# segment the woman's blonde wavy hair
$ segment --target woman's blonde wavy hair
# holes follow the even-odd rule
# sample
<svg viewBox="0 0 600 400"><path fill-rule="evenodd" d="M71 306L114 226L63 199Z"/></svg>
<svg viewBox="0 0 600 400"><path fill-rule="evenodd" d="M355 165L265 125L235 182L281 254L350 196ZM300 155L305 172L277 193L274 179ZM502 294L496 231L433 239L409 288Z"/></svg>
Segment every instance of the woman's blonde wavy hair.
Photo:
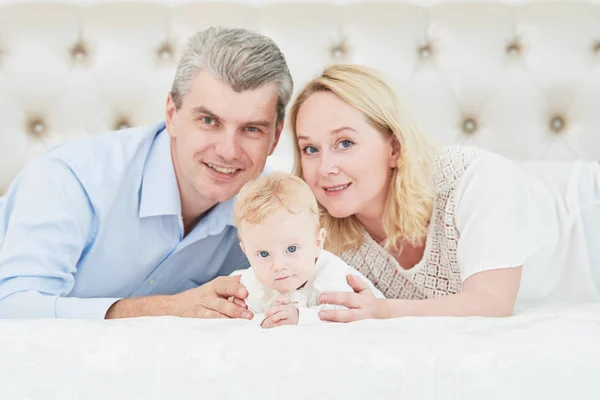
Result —
<svg viewBox="0 0 600 400"><path fill-rule="evenodd" d="M438 148L418 127L412 120L407 109L400 104L393 90L376 71L363 66L356 65L339 64L327 67L322 74L311 81L303 88L293 104L290 113L291 130L293 135L295 163L293 174L303 178L300 150L297 143L296 121L300 107L313 94L325 91L331 92L356 109L362 112L372 126L385 135L394 135L401 147L397 167L391 171L391 180L387 197L383 219L383 226L387 236L384 246L389 251L400 251L405 243L416 246L424 244L432 211L435 193L432 176L432 167ZM328 214L324 207L320 206L322 213L322 225L328 232L325 248L336 254L357 249L363 242L364 228L354 215L344 218L335 218Z"/></svg>

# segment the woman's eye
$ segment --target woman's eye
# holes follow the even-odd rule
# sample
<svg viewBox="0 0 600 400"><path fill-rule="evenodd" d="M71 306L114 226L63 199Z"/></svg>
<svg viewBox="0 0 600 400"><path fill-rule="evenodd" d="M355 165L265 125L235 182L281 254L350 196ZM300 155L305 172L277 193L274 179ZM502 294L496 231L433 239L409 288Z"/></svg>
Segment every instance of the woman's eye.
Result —
<svg viewBox="0 0 600 400"><path fill-rule="evenodd" d="M311 146L308 146L304 148L303 151L305 154L313 154L317 152L317 149L315 147Z"/></svg>
<svg viewBox="0 0 600 400"><path fill-rule="evenodd" d="M296 252L297 248L297 246L289 246L287 249L288 252L292 253Z"/></svg>
<svg viewBox="0 0 600 400"><path fill-rule="evenodd" d="M269 256L269 252L267 251L261 251L258 253L260 257L265 258Z"/></svg>
<svg viewBox="0 0 600 400"><path fill-rule="evenodd" d="M340 146L343 148L347 148L351 147L354 143L352 141L348 140L343 140L340 142Z"/></svg>

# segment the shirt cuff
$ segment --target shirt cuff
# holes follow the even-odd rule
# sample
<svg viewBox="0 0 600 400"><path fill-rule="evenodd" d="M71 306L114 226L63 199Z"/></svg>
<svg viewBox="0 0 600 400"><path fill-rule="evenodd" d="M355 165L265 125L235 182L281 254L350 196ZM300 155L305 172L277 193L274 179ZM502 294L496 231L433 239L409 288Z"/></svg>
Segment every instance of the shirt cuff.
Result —
<svg viewBox="0 0 600 400"><path fill-rule="evenodd" d="M319 310L316 308L311 308L301 307L297 310L299 310L299 314L298 325L306 325L319 324L321 321L318 315Z"/></svg>
<svg viewBox="0 0 600 400"><path fill-rule="evenodd" d="M58 297L55 303L55 318L81 319L104 319L109 308L122 298L80 298Z"/></svg>

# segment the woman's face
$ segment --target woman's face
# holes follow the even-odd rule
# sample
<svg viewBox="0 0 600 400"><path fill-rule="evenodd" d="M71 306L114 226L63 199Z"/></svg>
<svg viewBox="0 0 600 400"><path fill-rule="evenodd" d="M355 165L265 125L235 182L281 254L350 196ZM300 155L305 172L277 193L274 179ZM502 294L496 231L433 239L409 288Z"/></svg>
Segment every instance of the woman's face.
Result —
<svg viewBox="0 0 600 400"><path fill-rule="evenodd" d="M333 217L342 218L353 215L375 216L380 217L383 212L391 175L391 169L397 165L398 158L396 146L392 146L392 135L384 135L371 125L362 113L345 102L332 92L317 92L309 97L299 109L296 121L297 144L300 150L303 178L308 184L319 202Z"/></svg>

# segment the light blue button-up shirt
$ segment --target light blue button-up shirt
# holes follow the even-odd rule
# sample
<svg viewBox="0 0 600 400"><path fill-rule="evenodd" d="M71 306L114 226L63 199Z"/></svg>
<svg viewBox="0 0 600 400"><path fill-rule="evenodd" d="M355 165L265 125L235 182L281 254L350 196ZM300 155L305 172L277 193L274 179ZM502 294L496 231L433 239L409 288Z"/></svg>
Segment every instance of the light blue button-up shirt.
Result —
<svg viewBox="0 0 600 400"><path fill-rule="evenodd" d="M162 122L150 128L138 128L98 135L86 139L64 143L31 162L16 178L4 198L0 198L0 318L103 318L111 305L121 298L176 293L195 287L215 278L250 266L239 246L233 219L233 199L217 205L184 237L179 193L170 153L170 138Z"/></svg>

